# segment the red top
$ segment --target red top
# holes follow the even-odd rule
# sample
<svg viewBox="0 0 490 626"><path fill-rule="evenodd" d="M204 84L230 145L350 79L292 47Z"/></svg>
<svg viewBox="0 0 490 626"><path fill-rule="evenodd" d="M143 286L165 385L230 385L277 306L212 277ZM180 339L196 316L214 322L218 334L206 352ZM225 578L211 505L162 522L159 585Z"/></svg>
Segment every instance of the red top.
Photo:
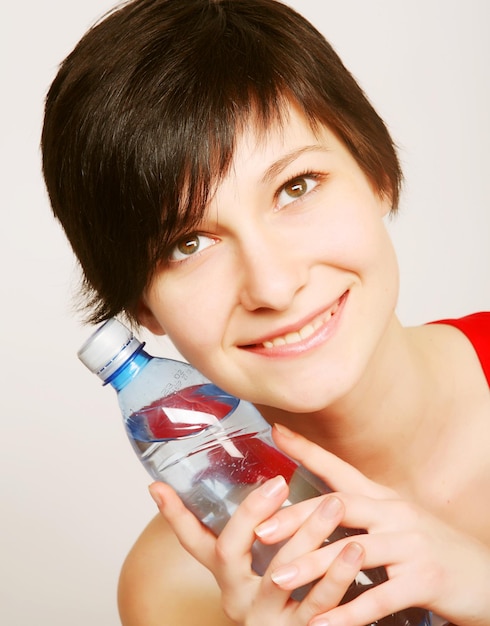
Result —
<svg viewBox="0 0 490 626"><path fill-rule="evenodd" d="M462 331L468 338L472 344L481 362L483 371L490 385L490 312L479 312L461 318L455 319L438 320L437 323L452 325Z"/></svg>

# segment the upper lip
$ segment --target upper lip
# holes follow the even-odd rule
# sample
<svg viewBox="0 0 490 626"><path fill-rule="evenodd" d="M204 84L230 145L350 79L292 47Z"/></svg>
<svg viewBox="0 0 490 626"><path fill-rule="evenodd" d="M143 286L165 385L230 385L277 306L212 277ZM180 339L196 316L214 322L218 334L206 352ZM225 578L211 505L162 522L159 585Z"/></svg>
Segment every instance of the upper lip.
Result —
<svg viewBox="0 0 490 626"><path fill-rule="evenodd" d="M314 312L306 316L301 320L281 327L267 334L254 339L254 340L241 344L241 347L259 345L265 342L270 341L278 337L281 337L291 333L297 332L318 317L327 312L337 303L342 299L347 292L346 291L338 298L333 301L328 306L323 306Z"/></svg>

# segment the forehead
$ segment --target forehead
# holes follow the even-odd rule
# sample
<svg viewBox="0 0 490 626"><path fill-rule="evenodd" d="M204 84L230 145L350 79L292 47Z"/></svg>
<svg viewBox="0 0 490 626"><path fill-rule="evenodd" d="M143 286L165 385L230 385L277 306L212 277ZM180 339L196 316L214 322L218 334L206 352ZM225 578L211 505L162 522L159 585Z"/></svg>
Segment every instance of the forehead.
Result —
<svg viewBox="0 0 490 626"><path fill-rule="evenodd" d="M252 159L261 160L266 168L269 160L309 145L317 145L324 142L329 131L319 123L314 125L301 111L297 106L289 105L265 125L263 121L252 115L237 130L229 170L224 173L224 178L231 173L236 174Z"/></svg>
<svg viewBox="0 0 490 626"><path fill-rule="evenodd" d="M330 129L320 122L311 122L297 106L290 104L282 111L280 116L274 119L266 126L251 116L236 135L233 153L229 169L220 180L215 181L215 190L226 179L231 177L236 178L255 171L262 172L267 180L274 179L275 175L284 169L302 155L321 150L327 150L340 147L341 143Z"/></svg>
<svg viewBox="0 0 490 626"><path fill-rule="evenodd" d="M252 112L236 131L234 156L244 151L253 152L257 150L264 151L272 144L278 147L295 140L299 141L308 136L315 136L322 126L320 122L314 123L305 116L300 107L290 102L286 102L274 112L273 116L266 120Z"/></svg>

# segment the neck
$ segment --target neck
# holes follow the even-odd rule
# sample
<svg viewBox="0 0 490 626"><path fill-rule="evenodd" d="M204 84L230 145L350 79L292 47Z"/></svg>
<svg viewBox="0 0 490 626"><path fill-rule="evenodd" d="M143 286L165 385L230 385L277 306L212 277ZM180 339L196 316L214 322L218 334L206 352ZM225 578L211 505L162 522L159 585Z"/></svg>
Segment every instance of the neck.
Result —
<svg viewBox="0 0 490 626"><path fill-rule="evenodd" d="M342 458L373 479L391 486L401 487L410 480L411 474L423 465L432 445L437 438L441 422L434 417L442 415L442 405L447 403L442 392L442 382L436 365L428 353L424 332L420 333L418 329L402 329L399 325L387 340L387 344L373 358L361 380L348 393L320 411L309 414L295 414L268 407L258 407L269 422L279 422L296 431Z"/></svg>

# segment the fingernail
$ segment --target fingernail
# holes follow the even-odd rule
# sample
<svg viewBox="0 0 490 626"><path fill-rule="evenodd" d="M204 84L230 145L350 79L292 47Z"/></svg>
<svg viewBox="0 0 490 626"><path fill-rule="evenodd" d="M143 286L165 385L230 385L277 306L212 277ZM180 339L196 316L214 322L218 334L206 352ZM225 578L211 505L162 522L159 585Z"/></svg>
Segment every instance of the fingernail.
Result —
<svg viewBox="0 0 490 626"><path fill-rule="evenodd" d="M275 423L274 428L285 437L292 438L294 437L294 432L289 429L281 424Z"/></svg>
<svg viewBox="0 0 490 626"><path fill-rule="evenodd" d="M287 583L294 579L297 575L299 571L296 566L287 566L276 569L271 575L271 578L275 584L280 585Z"/></svg>
<svg viewBox="0 0 490 626"><path fill-rule="evenodd" d="M329 626L330 624L330 622L324 618L322 618L309 622L309 626Z"/></svg>
<svg viewBox="0 0 490 626"><path fill-rule="evenodd" d="M320 514L322 518L327 519L331 519L336 517L342 505L341 501L337 497L329 496L323 500L320 506Z"/></svg>
<svg viewBox="0 0 490 626"><path fill-rule="evenodd" d="M279 494L284 488L287 484L283 476L277 476L264 483L261 488L262 495L267 498L272 498Z"/></svg>
<svg viewBox="0 0 490 626"><path fill-rule="evenodd" d="M158 493L153 491L152 489L152 485L151 484L148 488L150 494L152 498L156 504L159 508L162 506L162 501Z"/></svg>
<svg viewBox="0 0 490 626"><path fill-rule="evenodd" d="M259 538L263 538L268 536L274 533L277 529L279 525L279 521L273 518L262 523L256 527L254 532Z"/></svg>
<svg viewBox="0 0 490 626"><path fill-rule="evenodd" d="M361 545L357 543L353 542L347 545L344 549L342 553L342 557L344 561L348 563L353 565L359 562L363 553L363 549Z"/></svg>

